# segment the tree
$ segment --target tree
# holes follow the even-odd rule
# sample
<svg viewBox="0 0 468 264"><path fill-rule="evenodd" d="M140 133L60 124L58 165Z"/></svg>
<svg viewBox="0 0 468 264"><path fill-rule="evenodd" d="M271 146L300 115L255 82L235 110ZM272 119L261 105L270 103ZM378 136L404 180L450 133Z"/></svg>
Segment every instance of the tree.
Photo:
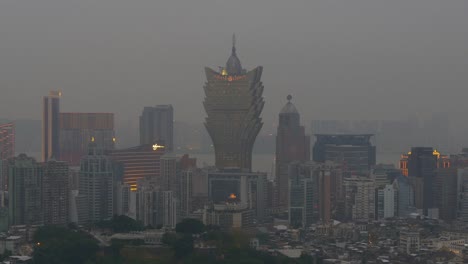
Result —
<svg viewBox="0 0 468 264"><path fill-rule="evenodd" d="M114 215L114 216L111 220L107 220L96 223L96 227L97 226L101 228L107 228L112 230L113 232L118 233L127 233L133 231L139 231L144 230L144 226L140 222L133 219L127 216L123 215Z"/></svg>
<svg viewBox="0 0 468 264"><path fill-rule="evenodd" d="M43 264L79 264L94 260L96 253L99 249L97 241L87 234L81 231L68 229L63 227L49 226L39 227L34 236L33 240L35 244L34 252L33 253L34 263Z"/></svg>
<svg viewBox="0 0 468 264"><path fill-rule="evenodd" d="M179 259L189 256L192 253L193 249L193 239L192 235L188 234L185 234L179 239L175 242L174 247L175 257Z"/></svg>
<svg viewBox="0 0 468 264"><path fill-rule="evenodd" d="M177 240L177 235L174 233L167 232L163 234L161 241L162 243L167 245L170 246L174 246L174 245Z"/></svg>
<svg viewBox="0 0 468 264"><path fill-rule="evenodd" d="M205 225L200 221L196 219L186 218L188 219L183 219L182 222L178 223L176 226L176 231L177 233L190 234L199 234L205 231Z"/></svg>

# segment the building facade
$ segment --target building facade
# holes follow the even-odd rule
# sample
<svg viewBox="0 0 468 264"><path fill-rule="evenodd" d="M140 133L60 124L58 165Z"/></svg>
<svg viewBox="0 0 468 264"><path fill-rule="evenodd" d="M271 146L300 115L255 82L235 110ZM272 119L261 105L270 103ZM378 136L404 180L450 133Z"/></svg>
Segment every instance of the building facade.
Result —
<svg viewBox="0 0 468 264"><path fill-rule="evenodd" d="M428 210L434 208L434 195L433 186L436 175L438 154L430 147L413 147L408 155L408 176L414 190L415 196L415 204L416 208L422 210L424 215L428 215Z"/></svg>
<svg viewBox="0 0 468 264"><path fill-rule="evenodd" d="M331 161L335 163L343 165L343 169L347 176L355 175L368 176L371 168L376 164L376 148L372 144L370 140L373 135L371 134L345 134L341 135L333 134L316 134L316 141L313 148L313 160L318 162Z"/></svg>
<svg viewBox="0 0 468 264"><path fill-rule="evenodd" d="M49 95L43 98L42 135L42 161L47 161L52 158L59 159L60 151L59 141L60 123L60 119L59 115L60 111L60 103L61 91L50 91Z"/></svg>
<svg viewBox="0 0 468 264"><path fill-rule="evenodd" d="M294 226L300 226L305 227L309 226L313 223L319 222L327 224L333 219L339 218L340 204L342 199L341 189L336 187L342 185L341 178L341 168L332 162L321 163L310 161L305 162L294 162L290 163L288 168L289 184L289 204L288 208L290 224Z"/></svg>
<svg viewBox="0 0 468 264"><path fill-rule="evenodd" d="M252 151L255 140L263 125L260 115L264 105L264 101L262 96L264 87L260 80L262 73L262 66L258 67L248 72L242 68L240 61L237 56L235 46L233 42L232 52L225 66L218 71L206 67L205 70L207 80L204 87L205 94L204 107L207 114L205 121L205 126L211 138L215 153L215 164L217 168L238 168L249 171L251 170L252 156Z"/></svg>
<svg viewBox="0 0 468 264"><path fill-rule="evenodd" d="M300 116L295 106L291 102L292 97L288 95L288 102L282 109L279 115L279 124L277 130L276 140L275 179L278 201L278 207L287 207L289 199L288 190L289 179L288 172L288 164L294 161L304 162L310 160L310 137L305 135L305 131L304 127L300 125Z"/></svg>
<svg viewBox="0 0 468 264"><path fill-rule="evenodd" d="M408 218L411 214L415 212L414 197L414 190L407 177L402 174L395 178L393 184L397 192L398 197L397 202L398 200L398 217Z"/></svg>
<svg viewBox="0 0 468 264"><path fill-rule="evenodd" d="M0 124L0 190L2 191L7 190L8 186L8 173L7 164L9 159L14 157L15 149L15 127L14 123L6 123L4 124Z"/></svg>
<svg viewBox="0 0 468 264"><path fill-rule="evenodd" d="M140 117L140 145L153 144L157 142L165 145L168 151L172 151L174 146L174 126L173 109L172 105L158 105L154 107L144 107L142 114Z"/></svg>
<svg viewBox="0 0 468 264"><path fill-rule="evenodd" d="M468 168L460 168L458 169L457 170L457 218L460 222L467 223L468 223Z"/></svg>
<svg viewBox="0 0 468 264"><path fill-rule="evenodd" d="M88 149L88 154L82 158L80 166L79 185L79 191L77 199L78 223L81 224L86 224L100 221L110 219L113 217L114 177L114 172L113 163L111 159L103 150L98 148L95 144L91 143Z"/></svg>
<svg viewBox="0 0 468 264"><path fill-rule="evenodd" d="M242 172L237 169L236 170L224 171L208 172L208 197L213 204L223 204L228 200L235 196L240 205L255 211L255 215L256 219L261 220L263 219L265 215L267 191L267 178L266 173L250 173Z"/></svg>
<svg viewBox="0 0 468 264"><path fill-rule="evenodd" d="M289 168L289 177L290 175L289 184L289 201L288 216L290 225L295 228L306 228L318 220L319 216L318 206L319 208L318 187L318 178L304 171L302 171L300 166L296 166L296 164L291 164Z"/></svg>
<svg viewBox="0 0 468 264"><path fill-rule="evenodd" d="M398 191L393 184L388 184L376 190L377 200L376 198L377 212L377 218L382 219L396 217L398 214Z"/></svg>
<svg viewBox="0 0 468 264"><path fill-rule="evenodd" d="M44 215L42 201L42 190L43 166L34 159L23 154L21 154L17 157L10 159L8 163L9 179L9 183L8 187L9 193L9 225L38 225L43 224L43 219Z"/></svg>
<svg viewBox="0 0 468 264"><path fill-rule="evenodd" d="M237 230L241 229L244 230L254 227L254 222L255 214L254 210L250 209L247 206L239 204L235 200L229 201L223 204L217 204L206 206L205 207L203 215L203 221L205 225L214 225L219 227L224 230Z"/></svg>
<svg viewBox="0 0 468 264"><path fill-rule="evenodd" d="M434 179L433 186L435 207L439 209L439 218L447 222L452 221L456 219L457 209L457 178L458 172L456 168L450 167L452 168L438 168Z"/></svg>
<svg viewBox="0 0 468 264"><path fill-rule="evenodd" d="M44 218L44 225L66 225L69 220L69 199L70 195L69 180L69 168L66 162L61 162L50 160L43 164L44 170L42 181L42 199Z"/></svg>
<svg viewBox="0 0 468 264"><path fill-rule="evenodd" d="M86 155L89 142L93 141L98 148L106 150L113 150L115 145L114 120L114 113L60 113L60 155L59 160L68 162L70 166L78 166L82 157Z"/></svg>
<svg viewBox="0 0 468 264"><path fill-rule="evenodd" d="M165 152L165 146L161 144L156 143L154 144L149 144L125 149L111 150L110 155L113 161L121 164L123 171L123 182L131 186L131 190L133 191L137 190L137 181L144 178L151 179L159 185L162 185L160 161Z"/></svg>
<svg viewBox="0 0 468 264"><path fill-rule="evenodd" d="M346 219L350 220L359 221L366 221L375 219L375 184L373 180L367 178L357 177L347 178L343 180L344 185L345 199L345 215Z"/></svg>

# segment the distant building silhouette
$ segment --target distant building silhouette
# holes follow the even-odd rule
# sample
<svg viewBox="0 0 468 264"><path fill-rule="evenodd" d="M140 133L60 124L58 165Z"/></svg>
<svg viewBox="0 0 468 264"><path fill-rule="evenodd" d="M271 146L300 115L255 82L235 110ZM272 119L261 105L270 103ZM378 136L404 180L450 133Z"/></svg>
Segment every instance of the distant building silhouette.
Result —
<svg viewBox="0 0 468 264"><path fill-rule="evenodd" d="M84 224L91 223L109 219L113 217L113 212L114 168L111 158L101 149L97 148L95 144L91 142L88 151L88 155L84 156L81 161L79 179L79 190L77 200L78 224Z"/></svg>
<svg viewBox="0 0 468 264"><path fill-rule="evenodd" d="M304 162L310 160L310 137L305 135L305 131L304 127L300 125L300 116L295 106L291 101L292 97L288 95L288 101L279 114L279 125L278 125L276 138L275 181L277 189L278 206L286 208L288 204L289 197L288 192L289 179L288 172L288 164L294 161Z"/></svg>
<svg viewBox="0 0 468 264"><path fill-rule="evenodd" d="M42 179L42 199L44 218L44 225L66 225L69 220L69 199L70 195L69 180L69 168L66 162L50 160L43 164L44 173Z"/></svg>
<svg viewBox="0 0 468 264"><path fill-rule="evenodd" d="M174 134L173 109L172 105L158 105L154 107L145 107L140 118L140 145L159 143L163 143L166 147L166 151L172 151L174 146Z"/></svg>
<svg viewBox="0 0 468 264"><path fill-rule="evenodd" d="M370 141L372 134L316 134L316 141L313 148L313 160L318 162L331 161L343 165L346 176L354 175L369 176L370 168L376 164L376 149Z"/></svg>
<svg viewBox="0 0 468 264"><path fill-rule="evenodd" d="M15 153L15 127L14 123L7 123L3 124L0 124L0 191L7 190L8 180L8 172L7 165L8 159L13 158Z"/></svg>
<svg viewBox="0 0 468 264"><path fill-rule="evenodd" d="M9 191L9 225L38 225L43 224L43 217L44 215L42 201L42 190L43 166L33 158L29 157L24 154L21 154L17 157L10 159L8 163L9 177L9 183L8 187Z"/></svg>
<svg viewBox="0 0 468 264"><path fill-rule="evenodd" d="M59 115L60 109L60 103L61 91L50 91L49 96L44 96L43 101L43 107L42 130L42 161L47 161L52 158L59 159L59 141L60 119Z"/></svg>
<svg viewBox="0 0 468 264"><path fill-rule="evenodd" d="M106 150L110 150L114 149L115 142L114 123L114 114L110 113L60 113L60 155L59 160L68 162L70 166L75 166L79 165L81 158L88 153L87 152L88 144L92 138L97 147Z"/></svg>
<svg viewBox="0 0 468 264"><path fill-rule="evenodd" d="M434 208L434 196L433 183L436 176L438 153L431 147L413 147L408 155L408 177L414 189L415 197L415 205L417 209L421 209L424 215L428 215L428 210Z"/></svg>

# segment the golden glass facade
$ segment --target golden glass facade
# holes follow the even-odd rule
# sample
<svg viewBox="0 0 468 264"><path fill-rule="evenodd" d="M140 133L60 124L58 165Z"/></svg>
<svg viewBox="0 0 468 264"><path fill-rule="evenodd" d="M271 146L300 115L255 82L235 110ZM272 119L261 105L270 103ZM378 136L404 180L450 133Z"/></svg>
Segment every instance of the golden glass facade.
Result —
<svg viewBox="0 0 468 264"><path fill-rule="evenodd" d="M204 87L205 95L204 105L207 115L205 122L205 126L212 140L215 153L215 163L217 168L238 168L251 171L252 151L255 140L263 124L260 114L264 105L264 101L262 96L264 87L261 81L262 67L260 66L248 72L242 69L234 47L231 56L226 64L226 68L222 68L217 72L209 68L205 68L206 76L207 80Z"/></svg>

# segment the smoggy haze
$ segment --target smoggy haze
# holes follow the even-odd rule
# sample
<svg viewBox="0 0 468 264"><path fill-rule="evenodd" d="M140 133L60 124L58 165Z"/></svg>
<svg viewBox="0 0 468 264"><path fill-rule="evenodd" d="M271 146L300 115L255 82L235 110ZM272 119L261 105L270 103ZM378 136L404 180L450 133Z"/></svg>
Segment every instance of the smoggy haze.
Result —
<svg viewBox="0 0 468 264"><path fill-rule="evenodd" d="M170 103L174 105L176 121L202 122L206 114L202 108L204 76L204 66L215 68L224 64L230 53L232 32L237 34L237 52L244 67L250 69L258 65L264 66L265 108L262 116L267 122L264 129L271 130L287 94L291 93L307 127L311 119L397 119L413 116L425 118L433 112L445 112L463 118L468 110L467 98L468 92L468 2L464 0L397 0L385 1L377 0L243 1L199 0L186 1L132 0L0 0L0 117L40 119L41 97L51 89L62 88L62 111L116 112L117 121L136 119L144 106Z"/></svg>

